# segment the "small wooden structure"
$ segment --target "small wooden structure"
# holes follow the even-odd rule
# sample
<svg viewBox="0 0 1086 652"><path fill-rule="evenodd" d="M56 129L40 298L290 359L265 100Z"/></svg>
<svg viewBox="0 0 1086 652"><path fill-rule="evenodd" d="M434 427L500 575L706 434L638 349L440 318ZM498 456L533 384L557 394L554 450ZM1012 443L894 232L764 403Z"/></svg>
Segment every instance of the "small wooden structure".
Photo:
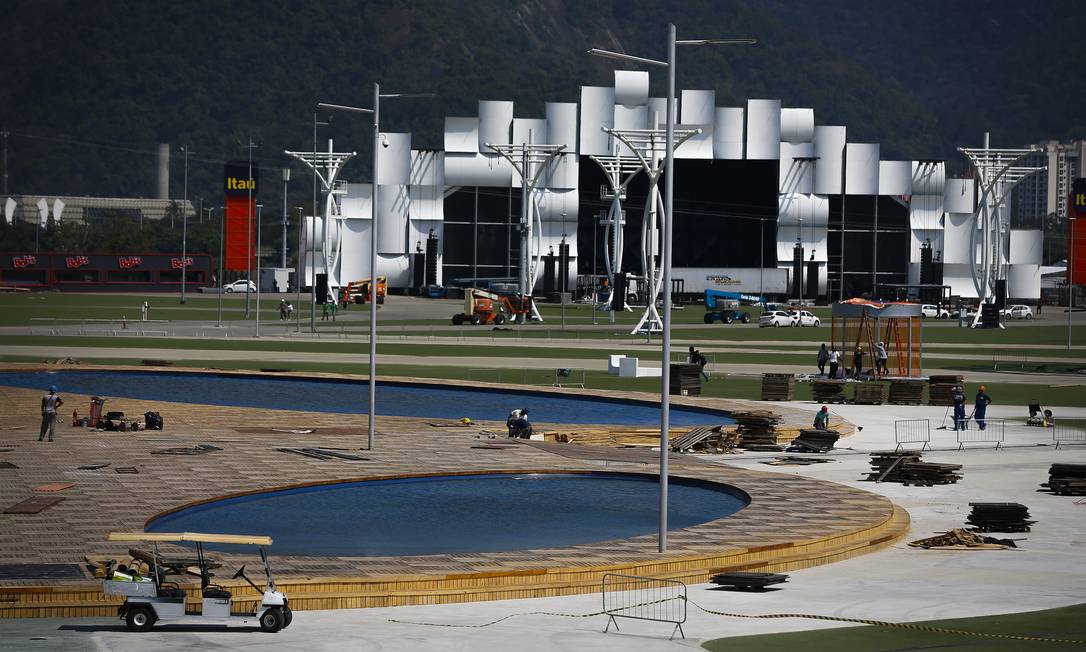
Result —
<svg viewBox="0 0 1086 652"><path fill-rule="evenodd" d="M887 365L889 377L922 377L922 356L923 350L921 305L912 303L882 303L861 299L850 299L831 305L832 327L830 339L842 356L841 368L851 367L855 350L862 347L864 354L864 366L874 371L876 366L875 357L877 342L884 342L888 355Z"/></svg>

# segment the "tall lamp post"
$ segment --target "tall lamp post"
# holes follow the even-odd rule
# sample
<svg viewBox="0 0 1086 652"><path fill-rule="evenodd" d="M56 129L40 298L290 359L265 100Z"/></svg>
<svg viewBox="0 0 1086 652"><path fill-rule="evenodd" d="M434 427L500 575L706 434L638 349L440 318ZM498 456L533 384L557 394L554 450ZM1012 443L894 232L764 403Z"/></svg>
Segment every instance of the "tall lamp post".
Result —
<svg viewBox="0 0 1086 652"><path fill-rule="evenodd" d="M261 294L260 287L260 260L261 238L261 214L262 204L257 204L257 243L255 255L256 261L255 267L257 275L256 290L255 331L255 337L260 338L260 298Z"/></svg>
<svg viewBox="0 0 1086 652"><path fill-rule="evenodd" d="M288 186L290 178L290 168L283 168L282 172L283 178L283 206L282 229L282 239L281 262L280 268L287 268L287 234L288 212L287 204Z"/></svg>
<svg viewBox="0 0 1086 652"><path fill-rule="evenodd" d="M180 147L180 151L184 154L184 174L183 197L182 211L183 225L182 260L181 261L181 290L180 303L184 305L186 301L185 290L186 288L187 256L187 162L190 151L187 145Z"/></svg>
<svg viewBox="0 0 1086 652"><path fill-rule="evenodd" d="M373 90L373 109L322 103L317 104L319 108L342 111L373 114L373 178L371 203L370 292L369 301L370 309L369 332L369 399L367 415L368 429L367 448L373 451L375 434L376 390L377 309L377 296L378 292L377 271L377 216L379 177L378 170L380 142L379 107L381 98L426 98L433 97L434 93L419 93L409 94L381 93L379 83L375 82Z"/></svg>
<svg viewBox="0 0 1086 652"><path fill-rule="evenodd" d="M662 379L661 386L660 481L660 506L659 553L667 552L667 512L668 488L669 378L671 338L671 273L673 210L675 99L675 47L680 45L753 44L757 42L754 38L677 40L675 24L668 24L667 62L597 49L589 49L589 54L630 63L665 67L668 71L668 87L666 113L665 211L662 250L663 330L661 364Z"/></svg>
<svg viewBox="0 0 1086 652"><path fill-rule="evenodd" d="M252 282L252 228L253 217L252 212L252 194L253 190L252 167L252 150L260 145L253 142L250 136L246 146L248 153L248 177L247 182L248 190L247 213L247 273L245 315L246 319L250 317L250 285Z"/></svg>
<svg viewBox="0 0 1086 652"><path fill-rule="evenodd" d="M1068 257L1068 280L1067 284L1068 292L1068 335L1067 348L1069 352L1072 347L1072 322L1074 279L1075 239L1076 216L1071 215L1069 210L1068 220L1069 220L1071 234L1070 243L1070 254Z"/></svg>
<svg viewBox="0 0 1086 652"><path fill-rule="evenodd" d="M217 327L222 328L222 305L223 283L223 248L224 236L225 208L220 205L220 234L219 265L219 272L217 284L218 288L218 300ZM208 208L210 223L212 209Z"/></svg>
<svg viewBox="0 0 1086 652"><path fill-rule="evenodd" d="M302 211L303 207L299 206L294 208L298 211L298 249L296 253L297 267L295 287L296 285L296 332L300 333L300 307L301 285L303 279L301 242L302 242L304 223Z"/></svg>

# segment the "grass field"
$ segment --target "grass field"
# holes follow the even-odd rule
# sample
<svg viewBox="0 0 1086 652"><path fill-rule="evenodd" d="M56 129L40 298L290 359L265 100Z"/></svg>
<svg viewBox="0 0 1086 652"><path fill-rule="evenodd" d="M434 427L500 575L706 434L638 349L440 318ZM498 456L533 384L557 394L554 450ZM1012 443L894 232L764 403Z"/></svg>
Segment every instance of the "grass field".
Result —
<svg viewBox="0 0 1086 652"><path fill-rule="evenodd" d="M713 652L737 651L750 652L836 652L854 651L875 652L895 652L907 650L980 650L987 652L1019 652L1025 650L1086 650L1086 605L1080 605L1041 611L962 619L928 621L912 624L975 633L982 636L919 631L910 629L875 626L850 627L833 629L719 639L704 643L702 647ZM1065 639L1079 643L1057 643L1048 641L990 637L982 634L997 634L1030 639Z"/></svg>

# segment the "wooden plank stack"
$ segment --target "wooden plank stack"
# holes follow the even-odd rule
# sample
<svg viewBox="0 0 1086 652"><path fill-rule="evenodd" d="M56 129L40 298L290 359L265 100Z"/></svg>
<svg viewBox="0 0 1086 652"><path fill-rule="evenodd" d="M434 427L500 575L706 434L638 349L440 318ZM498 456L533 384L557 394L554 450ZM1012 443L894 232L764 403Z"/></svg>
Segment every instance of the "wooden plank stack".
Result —
<svg viewBox="0 0 1086 652"><path fill-rule="evenodd" d="M766 400L781 401L794 399L794 395L795 379L794 374L774 373L764 373L762 379L762 386L761 399Z"/></svg>
<svg viewBox="0 0 1086 652"><path fill-rule="evenodd" d="M921 461L922 453L918 451L900 452L875 452L871 454L871 471L866 479L872 481L898 482L905 485L926 486L955 483L961 479L961 464L926 463Z"/></svg>
<svg viewBox="0 0 1086 652"><path fill-rule="evenodd" d="M848 401L844 390L845 384L837 381L821 380L816 380L811 382L812 395L815 402L822 403L844 403Z"/></svg>
<svg viewBox="0 0 1086 652"><path fill-rule="evenodd" d="M823 453L833 449L836 442L839 438L839 433L833 430L803 429L797 438L793 440L786 450L789 452L812 453Z"/></svg>
<svg viewBox="0 0 1086 652"><path fill-rule="evenodd" d="M737 430L739 437L738 447L749 450L768 451L779 451L783 449L777 442L776 425L782 420L779 414L769 411L760 410L745 412L733 412L731 416L735 419L738 425Z"/></svg>
<svg viewBox="0 0 1086 652"><path fill-rule="evenodd" d="M1086 495L1086 464L1075 464L1055 463L1050 468L1049 481L1040 485L1056 495Z"/></svg>
<svg viewBox="0 0 1086 652"><path fill-rule="evenodd" d="M924 381L913 379L899 379L891 381L888 402L892 404L897 404L920 405L922 400Z"/></svg>
<svg viewBox="0 0 1086 652"><path fill-rule="evenodd" d="M933 375L929 377L929 399L928 404L934 406L948 406L953 405L952 392L955 386L960 385L963 381L962 375Z"/></svg>
<svg viewBox="0 0 1086 652"><path fill-rule="evenodd" d="M1029 520L1030 515L1027 507L1018 503L970 503L972 510L967 520L968 524L972 526L969 530L983 532L1030 532L1030 526L1036 521Z"/></svg>
<svg viewBox="0 0 1086 652"><path fill-rule="evenodd" d="M854 384L854 403L868 405L880 405L884 402L883 384L878 382L866 382Z"/></svg>
<svg viewBox="0 0 1086 652"><path fill-rule="evenodd" d="M672 451L688 453L703 453L718 454L732 452L738 443L739 437L736 429L723 426L695 426L685 434L671 439L669 443Z"/></svg>

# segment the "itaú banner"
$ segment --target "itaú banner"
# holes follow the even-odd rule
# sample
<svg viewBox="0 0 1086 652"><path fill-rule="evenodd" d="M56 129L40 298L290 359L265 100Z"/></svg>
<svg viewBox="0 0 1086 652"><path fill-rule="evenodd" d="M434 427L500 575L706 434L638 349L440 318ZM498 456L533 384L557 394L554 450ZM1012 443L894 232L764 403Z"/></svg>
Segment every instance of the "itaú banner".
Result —
<svg viewBox="0 0 1086 652"><path fill-rule="evenodd" d="M787 292L789 269L767 268L763 270L756 268L685 268L673 267L671 275L672 279L683 279L683 293L700 293L707 289L756 294L763 291L767 294L783 294Z"/></svg>
<svg viewBox="0 0 1086 652"><path fill-rule="evenodd" d="M245 272L255 267L257 199L259 168L257 162L239 161L226 162L224 169L225 223L224 266L226 270Z"/></svg>
<svg viewBox="0 0 1086 652"><path fill-rule="evenodd" d="M1069 229L1067 240L1068 252L1067 259L1069 263L1068 273L1072 275L1071 283L1075 285L1086 285L1086 178L1077 178L1073 183L1071 196L1069 198Z"/></svg>

